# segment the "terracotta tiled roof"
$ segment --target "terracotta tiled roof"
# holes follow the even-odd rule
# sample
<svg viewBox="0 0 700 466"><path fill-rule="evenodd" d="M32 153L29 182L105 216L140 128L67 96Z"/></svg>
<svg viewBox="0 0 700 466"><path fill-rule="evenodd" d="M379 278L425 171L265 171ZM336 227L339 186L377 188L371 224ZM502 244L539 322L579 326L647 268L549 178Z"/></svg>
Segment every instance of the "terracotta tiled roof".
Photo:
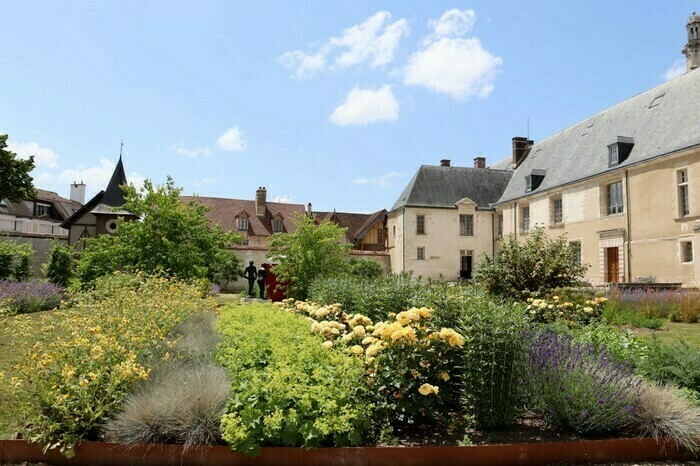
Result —
<svg viewBox="0 0 700 466"><path fill-rule="evenodd" d="M256 236L272 236L272 220L275 215L281 215L283 222L283 232L293 233L296 229L292 221L295 214L305 214L305 207L300 204L295 204L267 202L264 216L255 215L256 209L255 200L228 199L228 198L181 196L182 200L186 202L194 200L208 207L207 217L215 224L219 223L224 231L237 231L236 216L243 211L249 214L248 223L248 234Z"/></svg>

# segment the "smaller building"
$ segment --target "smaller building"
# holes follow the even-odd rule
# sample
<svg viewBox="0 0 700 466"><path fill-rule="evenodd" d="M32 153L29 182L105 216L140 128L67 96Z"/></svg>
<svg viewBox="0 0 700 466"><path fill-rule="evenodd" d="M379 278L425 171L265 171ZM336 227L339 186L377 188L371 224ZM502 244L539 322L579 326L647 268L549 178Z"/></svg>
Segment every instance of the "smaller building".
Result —
<svg viewBox="0 0 700 466"><path fill-rule="evenodd" d="M10 234L14 236L30 236L34 235L58 237L67 237L69 231L60 225L83 206L85 185L81 182L80 184L74 183L71 187L71 199L64 198L54 192L36 188L36 196L32 199L25 200L15 203L5 199L0 200L0 232Z"/></svg>
<svg viewBox="0 0 700 466"><path fill-rule="evenodd" d="M69 245L74 245L76 252L84 249L88 240L103 234L115 234L118 227L117 218L136 219L135 214L119 208L125 204L125 196L121 186L127 185L127 181L121 155L106 189L101 191L63 222L61 226L69 231L68 238Z"/></svg>
<svg viewBox="0 0 700 466"><path fill-rule="evenodd" d="M502 195L512 175L511 171L504 169L486 168L484 157L476 157L474 161L474 167L452 167L449 160L442 160L440 166L422 165L410 181L388 214L388 244L392 273L409 272L427 278L443 277L449 281L472 278L477 258L483 254L493 257L494 251L494 238L502 233L502 226L492 206Z"/></svg>

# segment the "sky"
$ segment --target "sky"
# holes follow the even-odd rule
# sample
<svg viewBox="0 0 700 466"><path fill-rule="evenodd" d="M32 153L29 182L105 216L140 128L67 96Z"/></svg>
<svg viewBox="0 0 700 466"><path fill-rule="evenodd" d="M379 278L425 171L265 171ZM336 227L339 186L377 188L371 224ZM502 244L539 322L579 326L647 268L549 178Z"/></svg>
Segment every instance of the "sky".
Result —
<svg viewBox="0 0 700 466"><path fill-rule="evenodd" d="M700 11L700 0L648 1L342 1L69 1L2 0L0 23L0 134L9 134L9 147L20 156L36 155L35 186L68 196L72 181L85 181L89 197L105 187L124 143L123 160L129 181L139 184L146 178L161 185L169 175L188 194L253 200L257 187L266 186L269 200L313 205L314 210L364 212L390 209L420 164L437 165L441 159L450 159L453 166L473 166L474 156L485 156L488 165L511 155L511 137L528 135L537 142L592 115L684 72L685 23L693 10Z"/></svg>

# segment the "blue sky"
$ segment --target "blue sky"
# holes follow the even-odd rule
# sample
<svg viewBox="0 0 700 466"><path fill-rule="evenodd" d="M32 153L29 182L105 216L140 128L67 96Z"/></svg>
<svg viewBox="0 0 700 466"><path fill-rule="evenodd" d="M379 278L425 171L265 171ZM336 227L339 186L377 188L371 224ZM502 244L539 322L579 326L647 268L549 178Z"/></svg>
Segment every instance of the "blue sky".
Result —
<svg viewBox="0 0 700 466"><path fill-rule="evenodd" d="M483 155L489 164L510 155L512 136L526 135L528 118L531 138L540 140L622 100L664 82L682 64L686 20L700 1L603 1L337 2L319 1L77 2L4 0L0 20L0 133L8 133L15 152L37 154L36 185L67 196L70 182L85 180L90 195L103 188L119 155L120 140L124 140L124 163L130 180L149 178L161 184L169 174L190 194L251 199L258 186L267 186L269 199L281 198L300 203L312 202L316 210L371 212L391 207L418 166L449 158L453 165L472 166L474 156Z"/></svg>

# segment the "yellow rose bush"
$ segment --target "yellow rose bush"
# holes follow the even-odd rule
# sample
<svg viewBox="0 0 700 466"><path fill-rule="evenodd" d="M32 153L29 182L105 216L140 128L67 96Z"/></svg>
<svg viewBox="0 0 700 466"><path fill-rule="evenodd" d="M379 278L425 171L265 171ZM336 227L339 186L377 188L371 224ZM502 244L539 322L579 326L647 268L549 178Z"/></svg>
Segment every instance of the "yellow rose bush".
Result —
<svg viewBox="0 0 700 466"><path fill-rule="evenodd" d="M563 321L569 325L586 325L592 322L600 320L607 302L607 298L603 297L596 297L591 299L587 299L581 303L575 303L570 300L562 299L558 295L554 295L548 298L528 298L526 312L532 321L539 323L549 323L558 320Z"/></svg>
<svg viewBox="0 0 700 466"><path fill-rule="evenodd" d="M435 326L432 321L433 311L428 308L413 308L397 313L390 313L387 320L375 323L365 315L344 313L339 304L321 305L302 301L286 300L278 305L287 311L306 316L310 331L323 337L323 347L341 349L346 353L363 360L365 367L365 380L374 399L379 419L394 426L431 422L459 409L459 374L456 368L461 349L466 343L466 339L454 329Z"/></svg>
<svg viewBox="0 0 700 466"><path fill-rule="evenodd" d="M60 332L63 336L48 343L36 343L29 351L26 364L18 368L20 376L15 382L16 389L26 391L37 410L28 420L27 438L42 445L45 450L58 448L71 457L73 447L77 441L97 439L104 420L118 411L123 399L131 390L134 383L148 378L150 369L144 363L153 360L156 349L164 343L170 329L195 312L216 309L214 300L202 298L199 289L186 283L159 278L138 276L125 280L121 277L101 279L94 290L76 295L70 306L64 304ZM30 334L37 322L19 317L17 321L17 332ZM49 318L39 321L46 331L57 331L55 322L49 329Z"/></svg>

